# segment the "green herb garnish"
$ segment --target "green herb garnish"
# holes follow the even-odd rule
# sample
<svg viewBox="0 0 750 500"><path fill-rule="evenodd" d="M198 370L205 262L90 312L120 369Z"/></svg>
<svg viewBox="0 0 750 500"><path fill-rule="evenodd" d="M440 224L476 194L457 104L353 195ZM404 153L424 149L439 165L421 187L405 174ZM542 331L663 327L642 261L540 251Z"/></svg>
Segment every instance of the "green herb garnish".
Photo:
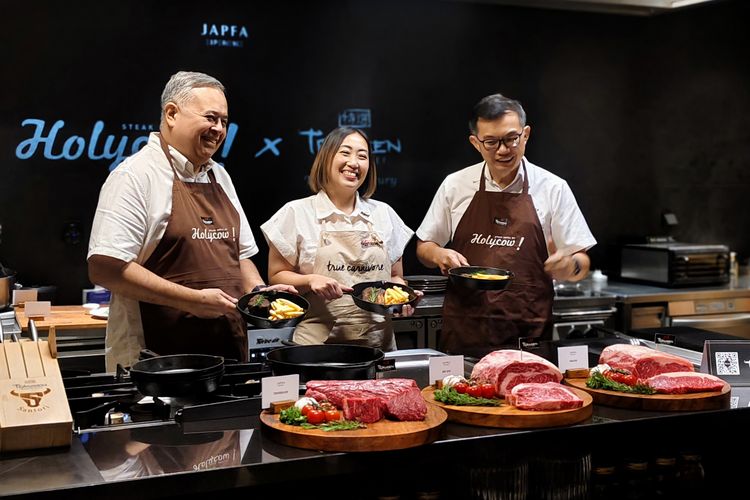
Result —
<svg viewBox="0 0 750 500"><path fill-rule="evenodd" d="M317 425L306 423L301 424L302 427L306 429L315 429L322 430L327 432L331 431L352 430L362 428L366 428L366 425L358 421L344 420L340 420L334 421L327 422Z"/></svg>
<svg viewBox="0 0 750 500"><path fill-rule="evenodd" d="M301 414L300 409L295 406L292 406L288 408L281 411L280 414L279 420L283 423L291 425L301 425L307 423L307 417Z"/></svg>
<svg viewBox="0 0 750 500"><path fill-rule="evenodd" d="M265 295L261 294L257 295L252 298L252 304L250 304L250 307L260 307L264 300L266 300L266 299Z"/></svg>
<svg viewBox="0 0 750 500"><path fill-rule="evenodd" d="M657 392L653 389L643 384L637 384L630 386L613 380L606 377L600 372L596 371L592 371L590 376L586 382L587 387L594 389L600 389L631 393L651 395Z"/></svg>
<svg viewBox="0 0 750 500"><path fill-rule="evenodd" d="M501 406L502 402L498 399L480 398L474 397L467 394L458 393L452 386L446 389L436 389L433 394L435 399L436 400L445 404L460 406Z"/></svg>

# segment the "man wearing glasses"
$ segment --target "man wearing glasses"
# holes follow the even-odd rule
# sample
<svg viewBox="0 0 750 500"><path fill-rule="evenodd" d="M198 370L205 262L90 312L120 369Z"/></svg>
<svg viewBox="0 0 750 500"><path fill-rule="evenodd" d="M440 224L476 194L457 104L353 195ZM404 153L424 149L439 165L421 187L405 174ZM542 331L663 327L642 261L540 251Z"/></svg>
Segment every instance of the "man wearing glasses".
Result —
<svg viewBox="0 0 750 500"><path fill-rule="evenodd" d="M211 159L227 136L228 107L223 84L203 73L179 72L170 78L162 93L160 132L150 134L147 145L111 172L101 190L90 239L88 257L89 278L112 292L105 344L107 371L113 371L117 365L130 366L138 359L140 350L145 347L161 355L185 353L212 354L243 361L248 357L246 325L236 309L237 297L264 284L251 258L258 250L247 220L227 171ZM277 285L270 288L294 291L293 287Z"/></svg>
<svg viewBox="0 0 750 500"><path fill-rule="evenodd" d="M495 93L482 99L475 105L469 125L469 140L482 157L483 161L446 176L417 232L417 256L424 265L439 268L445 275L451 268L470 265L510 269L516 277L504 291L479 291L463 289L449 282L443 309L443 328L439 347L444 352L479 357L496 348L516 346L519 336L551 339L553 290L552 279L578 281L586 276L591 262L585 251L596 243L568 185L563 179L529 162L523 155L532 129L526 123L526 115L520 102Z"/></svg>

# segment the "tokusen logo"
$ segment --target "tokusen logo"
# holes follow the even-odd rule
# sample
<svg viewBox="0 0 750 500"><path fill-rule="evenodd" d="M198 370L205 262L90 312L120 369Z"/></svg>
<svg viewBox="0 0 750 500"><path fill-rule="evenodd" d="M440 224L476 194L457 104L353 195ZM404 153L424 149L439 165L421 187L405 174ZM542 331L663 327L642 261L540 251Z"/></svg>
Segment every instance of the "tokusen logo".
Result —
<svg viewBox="0 0 750 500"><path fill-rule="evenodd" d="M28 408L38 408L42 400L45 395L51 392L51 390L48 386L44 391L24 392L18 392L15 390L11 390L10 394L14 396L19 397L25 403Z"/></svg>
<svg viewBox="0 0 750 500"><path fill-rule="evenodd" d="M200 34L205 38L205 45L217 47L231 47L240 48L244 46L244 39L249 39L248 31L245 26L237 25L218 24L210 23L203 23Z"/></svg>

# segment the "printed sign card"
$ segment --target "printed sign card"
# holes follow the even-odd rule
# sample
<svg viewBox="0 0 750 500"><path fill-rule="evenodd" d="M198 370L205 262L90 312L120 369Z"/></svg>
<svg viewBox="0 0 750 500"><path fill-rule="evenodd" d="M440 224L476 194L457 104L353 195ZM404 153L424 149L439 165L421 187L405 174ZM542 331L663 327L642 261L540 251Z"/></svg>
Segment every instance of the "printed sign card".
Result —
<svg viewBox="0 0 750 500"><path fill-rule="evenodd" d="M27 302L36 301L38 289L24 290L20 290L13 290L13 294L12 301L13 305L22 305Z"/></svg>
<svg viewBox="0 0 750 500"><path fill-rule="evenodd" d="M31 318L46 317L50 315L51 311L51 301L30 301L25 303L25 309L24 313L27 318Z"/></svg>
<svg viewBox="0 0 750 500"><path fill-rule="evenodd" d="M292 375L276 376L262 378L262 398L261 402L263 410L271 407L271 403L290 400L295 401L299 399L299 374L290 374Z"/></svg>
<svg viewBox="0 0 750 500"><path fill-rule="evenodd" d="M660 333L656 333L654 337L655 347L656 350L659 350L659 345L668 345L673 346L676 342L676 337L674 334Z"/></svg>
<svg viewBox="0 0 750 500"><path fill-rule="evenodd" d="M464 355L456 355L454 356L431 356L429 359L429 383L432 384L439 380L443 380L444 377L451 375L464 376Z"/></svg>
<svg viewBox="0 0 750 500"><path fill-rule="evenodd" d="M750 386L750 340L705 340L701 366L701 372L714 375L724 380L733 386Z"/></svg>
<svg viewBox="0 0 750 500"><path fill-rule="evenodd" d="M532 352L541 348L540 340L536 337L519 337L518 342L518 347L521 352L521 358L523 361L523 351Z"/></svg>
<svg viewBox="0 0 750 500"><path fill-rule="evenodd" d="M583 345L581 346L574 346L558 347L558 366L561 372L565 373L566 370L571 369L589 368L588 363L588 346Z"/></svg>

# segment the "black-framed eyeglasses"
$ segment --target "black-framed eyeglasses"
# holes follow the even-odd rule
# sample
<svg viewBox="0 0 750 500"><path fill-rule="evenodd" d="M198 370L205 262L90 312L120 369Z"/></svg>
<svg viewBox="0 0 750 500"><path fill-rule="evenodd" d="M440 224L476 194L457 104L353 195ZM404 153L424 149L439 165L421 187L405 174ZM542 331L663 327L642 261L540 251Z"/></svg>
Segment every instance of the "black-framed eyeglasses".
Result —
<svg viewBox="0 0 750 500"><path fill-rule="evenodd" d="M499 139L492 137L487 139L481 140L478 136L474 135L477 139L487 151L493 151L499 148L500 143L504 144L506 148L511 149L517 147L520 143L523 134L510 134Z"/></svg>

